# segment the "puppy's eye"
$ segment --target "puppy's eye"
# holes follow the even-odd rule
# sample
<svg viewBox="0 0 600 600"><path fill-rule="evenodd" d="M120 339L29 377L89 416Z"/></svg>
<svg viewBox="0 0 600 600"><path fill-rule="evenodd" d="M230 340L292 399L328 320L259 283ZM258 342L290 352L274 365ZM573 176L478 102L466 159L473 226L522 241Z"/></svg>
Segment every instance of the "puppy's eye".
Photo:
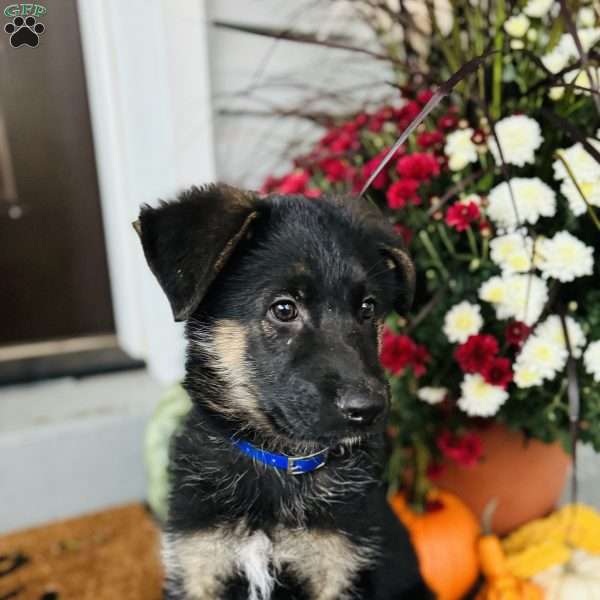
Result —
<svg viewBox="0 0 600 600"><path fill-rule="evenodd" d="M360 308L359 315L362 320L370 320L374 317L375 313L375 301L372 299L365 299L362 303Z"/></svg>
<svg viewBox="0 0 600 600"><path fill-rule="evenodd" d="M297 307L295 303L289 300L281 300L276 302L270 307L270 311L274 318L282 322L288 322L292 321L296 319L298 315L298 311Z"/></svg>

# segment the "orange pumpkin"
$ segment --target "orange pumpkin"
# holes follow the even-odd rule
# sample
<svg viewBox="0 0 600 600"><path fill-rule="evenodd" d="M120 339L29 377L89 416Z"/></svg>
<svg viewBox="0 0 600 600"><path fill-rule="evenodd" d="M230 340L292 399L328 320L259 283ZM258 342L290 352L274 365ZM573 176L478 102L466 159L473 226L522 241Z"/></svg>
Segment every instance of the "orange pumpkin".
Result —
<svg viewBox="0 0 600 600"><path fill-rule="evenodd" d="M477 550L477 542L480 532L479 523L470 510L454 495L438 490L428 492L424 513L419 513L413 510L402 494L396 494L390 500L391 506L398 518L408 529L418 557L422 575L429 587L436 593L438 600L458 600L464 596L474 584L479 574L479 562Z"/></svg>

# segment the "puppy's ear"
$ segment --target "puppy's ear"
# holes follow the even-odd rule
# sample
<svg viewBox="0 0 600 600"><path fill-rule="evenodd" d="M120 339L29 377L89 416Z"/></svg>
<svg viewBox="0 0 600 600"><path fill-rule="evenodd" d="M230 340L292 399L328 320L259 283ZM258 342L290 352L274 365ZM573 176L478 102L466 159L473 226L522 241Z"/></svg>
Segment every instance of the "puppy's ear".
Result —
<svg viewBox="0 0 600 600"><path fill-rule="evenodd" d="M406 313L412 305L415 291L415 269L412 261L402 245L400 244L384 244L381 250L385 257L389 267L394 270L397 281L397 291L394 304L397 312L402 315Z"/></svg>
<svg viewBox="0 0 600 600"><path fill-rule="evenodd" d="M198 306L210 285L247 231L257 214L255 207L256 198L250 193L229 186L218 184L199 189L194 187L180 195L175 201L165 202L155 209L147 206L142 209L138 220L133 225L140 237L147 262L168 298L176 321L187 320Z"/></svg>

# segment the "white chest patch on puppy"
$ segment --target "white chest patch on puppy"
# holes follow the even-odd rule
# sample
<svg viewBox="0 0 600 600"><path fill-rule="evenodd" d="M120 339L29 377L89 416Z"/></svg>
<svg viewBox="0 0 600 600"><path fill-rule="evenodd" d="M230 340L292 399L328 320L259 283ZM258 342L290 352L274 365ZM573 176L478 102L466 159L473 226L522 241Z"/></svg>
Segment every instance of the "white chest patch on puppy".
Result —
<svg viewBox="0 0 600 600"><path fill-rule="evenodd" d="M263 532L258 531L243 539L236 546L236 569L247 578L249 590L249 600L268 600L271 595L275 581L272 569L271 560L273 553L273 546L271 541Z"/></svg>
<svg viewBox="0 0 600 600"><path fill-rule="evenodd" d="M369 568L377 553L366 545L356 545L340 532L300 529L276 528L270 537L261 530L248 531L245 523L241 522L234 528L217 527L192 534L166 534L163 540L163 559L167 573L167 581L180 582L189 600L219 599L229 579L239 574L248 581L248 600L270 600L278 575L283 569L290 569L306 587L311 598L315 600L345 600L352 597L351 591L356 578L361 569Z"/></svg>

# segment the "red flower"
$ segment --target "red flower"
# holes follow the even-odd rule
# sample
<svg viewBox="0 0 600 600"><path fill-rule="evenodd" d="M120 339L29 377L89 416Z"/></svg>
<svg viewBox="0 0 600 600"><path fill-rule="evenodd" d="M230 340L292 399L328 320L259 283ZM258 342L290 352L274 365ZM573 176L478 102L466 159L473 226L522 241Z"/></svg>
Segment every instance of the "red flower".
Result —
<svg viewBox="0 0 600 600"><path fill-rule="evenodd" d="M481 373L488 367L499 351L499 346L497 341L492 335L472 335L462 344L455 350L454 356L460 367L466 373Z"/></svg>
<svg viewBox="0 0 600 600"><path fill-rule="evenodd" d="M354 119L354 124L358 127L363 127L368 121L369 117L367 113L359 113Z"/></svg>
<svg viewBox="0 0 600 600"><path fill-rule="evenodd" d="M354 128L345 127L347 128L331 128L319 141L319 145L328 148L334 153L339 154L353 148L357 147L359 143Z"/></svg>
<svg viewBox="0 0 600 600"><path fill-rule="evenodd" d="M308 188L303 192L306 197L311 198L315 198L320 197L323 193L322 189L316 188Z"/></svg>
<svg viewBox="0 0 600 600"><path fill-rule="evenodd" d="M439 118L437 122L438 127L443 130L448 130L453 129L457 126L458 120L454 114L448 113Z"/></svg>
<svg viewBox="0 0 600 600"><path fill-rule="evenodd" d="M512 321L507 325L504 333L506 341L510 346L519 347L523 344L531 332L531 328L521 321Z"/></svg>
<svg viewBox="0 0 600 600"><path fill-rule="evenodd" d="M268 176L259 191L263 194L267 194L275 191L280 184L282 179L271 176Z"/></svg>
<svg viewBox="0 0 600 600"><path fill-rule="evenodd" d="M487 383L488 383L505 389L512 380L513 376L510 359L498 357L499 358L493 358L483 369L481 373Z"/></svg>
<svg viewBox="0 0 600 600"><path fill-rule="evenodd" d="M342 160L334 158L323 159L319 164L319 167L323 172L328 180L332 182L340 182L344 181L348 178L349 168Z"/></svg>
<svg viewBox="0 0 600 600"><path fill-rule="evenodd" d="M396 181L390 185L386 192L386 195L388 206L393 209L400 209L404 207L409 203L415 205L420 204L420 199L417 193L420 183L413 179L404 179Z"/></svg>
<svg viewBox="0 0 600 600"><path fill-rule="evenodd" d="M432 132L425 131L417 135L416 141L418 145L422 148L427 149L442 143L444 139L443 134L439 131L430 131Z"/></svg>
<svg viewBox="0 0 600 600"><path fill-rule="evenodd" d="M426 363L430 361L430 355L425 346L421 345L416 345L410 367L411 366L416 377L419 377L425 374L426 370Z"/></svg>
<svg viewBox="0 0 600 600"><path fill-rule="evenodd" d="M281 194L294 194L303 193L310 178L309 173L305 171L299 170L291 173L281 178L281 181L276 191Z"/></svg>
<svg viewBox="0 0 600 600"><path fill-rule="evenodd" d="M466 230L472 222L480 218L480 210L476 203L472 202L467 203L456 203L448 208L446 215L446 223L460 232Z"/></svg>
<svg viewBox="0 0 600 600"><path fill-rule="evenodd" d="M364 182L365 182L377 168L383 159L385 154L380 153L365 163L362 170L362 175ZM389 179L386 169L384 168L373 181L372 186L375 189L382 189L387 186Z"/></svg>
<svg viewBox="0 0 600 600"><path fill-rule="evenodd" d="M466 433L462 436L454 435L448 431L443 431L437 436L436 443L439 449L445 457L456 462L461 465L466 467L473 466L478 463L483 454L483 445L480 438L474 433Z"/></svg>
<svg viewBox="0 0 600 600"><path fill-rule="evenodd" d="M421 107L418 102L414 101L410 101L403 105L400 109L396 110L396 116L399 120L401 125L405 126L409 124L421 111Z"/></svg>
<svg viewBox="0 0 600 600"><path fill-rule="evenodd" d="M440 174L440 166L435 156L425 153L416 153L411 155L403 156L396 162L396 169L399 175L404 178L410 178L425 181Z"/></svg>
<svg viewBox="0 0 600 600"><path fill-rule="evenodd" d="M432 90L427 89L418 93L417 98L416 98L419 103L423 105L427 104L434 94Z"/></svg>
<svg viewBox="0 0 600 600"><path fill-rule="evenodd" d="M425 347L417 344L409 337L405 335L397 335L387 330L383 333L383 340L380 358L382 366L394 374L399 374L404 371L407 367L411 367L415 375L418 377L426 371L425 363L429 361L430 357Z"/></svg>
<svg viewBox="0 0 600 600"><path fill-rule="evenodd" d="M404 225L399 223L394 225L395 230L401 237L405 245L409 246L412 241L413 237L413 231Z"/></svg>

